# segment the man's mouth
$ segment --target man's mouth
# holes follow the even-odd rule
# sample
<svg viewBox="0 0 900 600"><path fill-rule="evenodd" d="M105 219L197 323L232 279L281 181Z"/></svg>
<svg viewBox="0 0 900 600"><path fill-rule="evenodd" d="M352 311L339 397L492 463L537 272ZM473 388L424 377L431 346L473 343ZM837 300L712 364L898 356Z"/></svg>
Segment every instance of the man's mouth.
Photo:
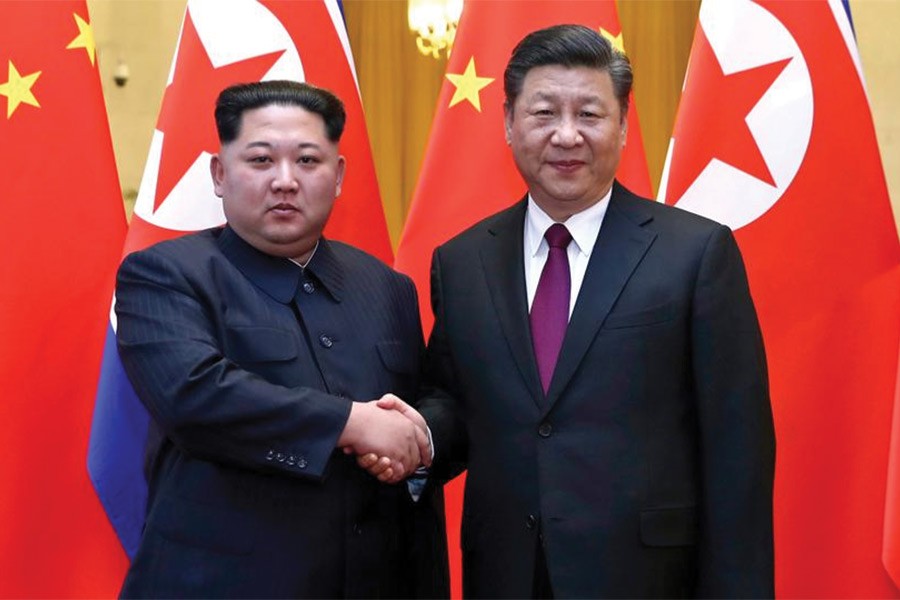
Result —
<svg viewBox="0 0 900 600"><path fill-rule="evenodd" d="M279 203L272 206L269 210L273 212L280 213L297 212L297 208L291 204L287 203Z"/></svg>
<svg viewBox="0 0 900 600"><path fill-rule="evenodd" d="M578 160L556 160L554 161L548 161L551 167L562 172L571 172L576 170L583 166L586 162Z"/></svg>

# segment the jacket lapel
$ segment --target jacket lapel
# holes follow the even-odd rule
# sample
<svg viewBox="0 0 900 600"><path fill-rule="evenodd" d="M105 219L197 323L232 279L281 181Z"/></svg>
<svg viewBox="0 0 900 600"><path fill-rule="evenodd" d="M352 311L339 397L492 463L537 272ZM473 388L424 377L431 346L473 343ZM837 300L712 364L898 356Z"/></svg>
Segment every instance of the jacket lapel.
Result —
<svg viewBox="0 0 900 600"><path fill-rule="evenodd" d="M582 361L589 347L632 274L657 236L643 226L652 218L647 211L642 210L640 203L649 201L635 197L616 183L608 209L592 252L575 307L569 323L547 396L546 411L550 410L566 387Z"/></svg>
<svg viewBox="0 0 900 600"><path fill-rule="evenodd" d="M514 360L537 407L543 406L543 394L533 350L528 316L523 253L523 232L526 204L524 200L500 214L488 227L487 237L480 254L491 299Z"/></svg>

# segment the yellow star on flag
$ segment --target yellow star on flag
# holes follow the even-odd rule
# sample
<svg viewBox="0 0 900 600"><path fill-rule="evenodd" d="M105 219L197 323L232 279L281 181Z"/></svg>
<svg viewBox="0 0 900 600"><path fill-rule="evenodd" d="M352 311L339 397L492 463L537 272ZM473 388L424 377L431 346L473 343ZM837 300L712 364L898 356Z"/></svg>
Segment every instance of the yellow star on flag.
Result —
<svg viewBox="0 0 900 600"><path fill-rule="evenodd" d="M448 108L452 107L462 101L467 99L480 113L480 96L478 92L495 80L493 78L477 77L474 56L471 57L463 74L446 74L446 78L456 87L454 94L450 101Z"/></svg>
<svg viewBox="0 0 900 600"><path fill-rule="evenodd" d="M84 48L88 55L92 65L95 63L95 51L96 49L93 31L91 26L77 14L73 13L79 32L78 36L73 39L66 47L66 49L71 49Z"/></svg>
<svg viewBox="0 0 900 600"><path fill-rule="evenodd" d="M623 36L621 32L615 36L605 29L601 27L599 30L600 34L610 42L613 47L623 53L625 53L624 46Z"/></svg>
<svg viewBox="0 0 900 600"><path fill-rule="evenodd" d="M8 78L7 82L0 84L0 95L6 96L8 100L7 114L9 120L21 102L27 104L40 108L40 105L30 89L41 74L40 71L24 76L20 74L11 60L9 60Z"/></svg>

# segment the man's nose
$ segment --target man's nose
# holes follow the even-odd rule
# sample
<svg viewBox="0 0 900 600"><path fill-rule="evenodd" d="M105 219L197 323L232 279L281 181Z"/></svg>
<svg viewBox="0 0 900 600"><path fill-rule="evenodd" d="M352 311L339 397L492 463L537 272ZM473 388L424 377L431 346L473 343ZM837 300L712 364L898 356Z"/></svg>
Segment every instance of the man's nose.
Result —
<svg viewBox="0 0 900 600"><path fill-rule="evenodd" d="M283 160L276 163L275 171L275 175L272 182L272 187L273 191L286 192L292 192L297 191L299 185L297 173L297 166L290 160Z"/></svg>
<svg viewBox="0 0 900 600"><path fill-rule="evenodd" d="M565 115L558 122L551 140L554 144L565 147L571 147L583 143L583 137L579 129L575 118L571 116Z"/></svg>

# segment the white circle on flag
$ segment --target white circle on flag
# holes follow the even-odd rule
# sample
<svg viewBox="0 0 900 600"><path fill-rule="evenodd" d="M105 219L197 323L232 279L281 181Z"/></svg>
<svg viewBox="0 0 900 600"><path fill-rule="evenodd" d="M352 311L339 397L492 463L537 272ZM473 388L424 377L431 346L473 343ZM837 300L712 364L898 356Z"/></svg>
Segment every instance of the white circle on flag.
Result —
<svg viewBox="0 0 900 600"><path fill-rule="evenodd" d="M814 111L812 85L807 64L799 47L789 31L766 9L748 0L737 0L728 2L703 2L698 19L725 75L742 71L788 58L792 59L746 117L746 123L757 144L775 183L775 187L714 157L677 202L676 206L707 217L736 229L753 222L774 206L794 179L803 161L810 140ZM664 199L672 155L677 149L677 140L672 138L666 159L659 196ZM704 132L702 123L696 123L692 135L715 135L715 132ZM714 111L715 103L709 102L710 109Z"/></svg>
<svg viewBox="0 0 900 600"><path fill-rule="evenodd" d="M264 76L263 80L284 79L298 81L305 81L303 65L290 35L279 20L265 7L254 0L234 0L224 3L219 0L190 0L187 7L199 37L212 63L216 67L278 51L285 52ZM225 223L221 200L214 193L209 167L211 155L207 152L201 152L155 212L154 204L160 161L165 134L154 129L146 165L135 204L135 214L153 225L176 231L193 231L221 225ZM170 69L168 84L172 83L177 55ZM212 108L206 118L213 119Z"/></svg>

